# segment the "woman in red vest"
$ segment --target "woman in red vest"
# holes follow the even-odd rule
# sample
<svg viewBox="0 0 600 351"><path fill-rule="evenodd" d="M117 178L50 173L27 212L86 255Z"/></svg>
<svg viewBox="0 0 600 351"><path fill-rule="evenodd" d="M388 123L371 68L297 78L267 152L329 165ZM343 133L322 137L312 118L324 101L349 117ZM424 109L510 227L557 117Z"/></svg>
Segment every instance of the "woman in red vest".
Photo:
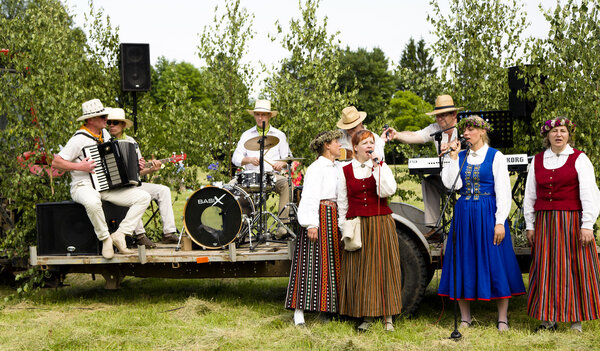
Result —
<svg viewBox="0 0 600 351"><path fill-rule="evenodd" d="M374 152L375 144L373 133L365 129L356 133L352 138L354 159L344 167L338 181L338 196L339 224L343 231L345 249L342 252L342 266L339 293L339 309L341 314L364 319L357 329L364 331L370 327L374 317L384 317L384 330L393 331L392 316L401 313L401 286L399 245L394 223L386 198L392 196L396 191L396 183L391 169L384 163L378 160ZM346 222L355 223L360 232L355 237L350 233Z"/></svg>
<svg viewBox="0 0 600 351"><path fill-rule="evenodd" d="M571 329L581 332L581 321L600 318L600 268L593 230L599 211L600 194L597 186L592 163L586 155L570 146L571 136L576 127L569 119L559 117L546 121L541 128L541 134L544 138L545 151L536 155L530 167L525 190L524 211L528 239L532 247L532 260L529 279L528 314L543 322L536 330L555 330L558 322L571 322Z"/></svg>

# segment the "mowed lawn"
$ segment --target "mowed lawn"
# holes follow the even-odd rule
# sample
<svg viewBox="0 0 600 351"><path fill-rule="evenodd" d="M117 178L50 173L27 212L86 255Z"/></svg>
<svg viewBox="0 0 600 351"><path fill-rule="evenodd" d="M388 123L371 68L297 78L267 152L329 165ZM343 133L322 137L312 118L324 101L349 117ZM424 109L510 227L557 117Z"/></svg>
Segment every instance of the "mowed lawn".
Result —
<svg viewBox="0 0 600 351"><path fill-rule="evenodd" d="M429 286L417 314L413 316L400 316L395 319L395 332L384 332L381 321L365 334L356 332L357 320L339 317L327 322L315 314L307 314L307 328L297 328L292 323L293 312L283 308L288 278L193 279L189 280L127 277L118 291L103 290L104 280L98 275L94 281L89 274L71 274L67 276L65 288L43 289L32 295L14 298L15 289L0 285L0 350L302 350L306 349L329 350L581 350L598 349L600 341L600 321L584 322L582 334L571 332L566 324L561 324L558 332L532 333L538 322L528 317L526 311L526 296L511 298L509 312L510 331L499 335L496 326L496 306L494 302L471 303L475 326L463 331L463 338L457 342L449 339L453 326L453 305L436 294L440 274L438 270ZM187 190L179 194L174 206L178 226L181 229L183 209L193 190ZM420 183L403 184L412 188L420 195ZM422 208L422 204L415 201L413 205ZM527 273L522 276L527 285Z"/></svg>

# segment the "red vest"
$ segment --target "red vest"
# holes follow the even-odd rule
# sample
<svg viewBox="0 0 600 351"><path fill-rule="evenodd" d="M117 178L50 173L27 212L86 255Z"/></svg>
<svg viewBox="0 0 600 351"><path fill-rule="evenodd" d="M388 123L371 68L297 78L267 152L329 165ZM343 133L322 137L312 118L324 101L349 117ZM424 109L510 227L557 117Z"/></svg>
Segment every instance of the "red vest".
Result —
<svg viewBox="0 0 600 351"><path fill-rule="evenodd" d="M387 215L392 213L392 211L387 204L387 200L384 198L379 198L376 191L376 182L373 175L367 178L361 179L355 179L351 163L343 167L343 171L345 176L347 188L348 200L348 211L345 218L350 219L358 216L367 217L365 216Z"/></svg>
<svg viewBox="0 0 600 351"><path fill-rule="evenodd" d="M566 210L573 211L582 209L579 193L579 186L578 175L575 166L575 161L582 152L574 149L574 153L570 155L564 165L554 170L548 170L543 165L543 156L544 152L540 153L535 156L535 176L537 185L536 188L537 198L534 207L534 211L547 210Z"/></svg>

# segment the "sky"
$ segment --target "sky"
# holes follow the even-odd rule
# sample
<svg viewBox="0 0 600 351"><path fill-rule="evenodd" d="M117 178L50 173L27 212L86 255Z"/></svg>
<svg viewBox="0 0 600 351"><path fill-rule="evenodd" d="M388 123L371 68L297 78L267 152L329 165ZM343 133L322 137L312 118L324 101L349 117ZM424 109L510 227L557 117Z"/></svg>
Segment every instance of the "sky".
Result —
<svg viewBox="0 0 600 351"><path fill-rule="evenodd" d="M198 68L203 65L197 54L200 34L206 26L213 25L214 9L217 4L222 14L224 10L224 2L216 0L94 0L94 7L104 9L104 13L110 17L112 26L119 27L120 42L125 43L150 43L151 64L154 65L159 57L163 56L170 60L190 62ZM373 49L378 46L386 55L390 63L396 65L403 49L411 37L417 40L423 38L429 46L436 39L431 33L433 28L427 20L427 14L432 12L429 0L322 0L317 15L321 18L328 16L328 31L333 34L338 30L342 47ZM258 67L259 60L269 68L288 55L278 41L272 42L268 35L276 34L275 20L286 26L291 18L300 18L300 13L297 0L241 0L241 5L254 15L253 29L256 33L253 40L249 42L246 62ZM524 0L530 28L525 34L537 37L546 37L548 26L538 8L540 2L545 9L555 5L556 0L544 0L536 1ZM63 0L75 16L76 25L81 26L84 22L83 13L89 12L88 0ZM438 0L443 10L448 8L448 0Z"/></svg>

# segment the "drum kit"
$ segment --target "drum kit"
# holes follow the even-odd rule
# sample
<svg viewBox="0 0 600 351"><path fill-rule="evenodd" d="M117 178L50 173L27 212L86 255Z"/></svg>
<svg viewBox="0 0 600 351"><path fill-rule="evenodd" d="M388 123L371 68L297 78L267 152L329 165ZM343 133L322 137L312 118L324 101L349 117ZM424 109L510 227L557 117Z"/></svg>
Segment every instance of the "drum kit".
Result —
<svg viewBox="0 0 600 351"><path fill-rule="evenodd" d="M259 244L270 242L281 242L285 240L276 239L275 233L278 228L284 228L288 238L295 238L295 233L299 226L297 220L297 206L299 199L299 191L294 192L290 170L292 161L304 159L289 157L277 160L274 162L287 162L287 177L290 199L281 212L276 215L266 210L266 195L274 190L276 181L275 177L276 173L272 171L264 171L263 160L272 166L274 165L263 158L266 151L279 143L279 137L262 135L248 140L244 145L246 149L253 151L260 151L260 172L244 171L237 173L233 181L228 184L215 183L195 191L187 201L184 208L184 227L181 232L185 231L193 242L206 249L221 249L231 244L240 246L248 244L252 252ZM289 209L289 215L284 218L280 217L285 209ZM181 246L178 242L177 250Z"/></svg>

